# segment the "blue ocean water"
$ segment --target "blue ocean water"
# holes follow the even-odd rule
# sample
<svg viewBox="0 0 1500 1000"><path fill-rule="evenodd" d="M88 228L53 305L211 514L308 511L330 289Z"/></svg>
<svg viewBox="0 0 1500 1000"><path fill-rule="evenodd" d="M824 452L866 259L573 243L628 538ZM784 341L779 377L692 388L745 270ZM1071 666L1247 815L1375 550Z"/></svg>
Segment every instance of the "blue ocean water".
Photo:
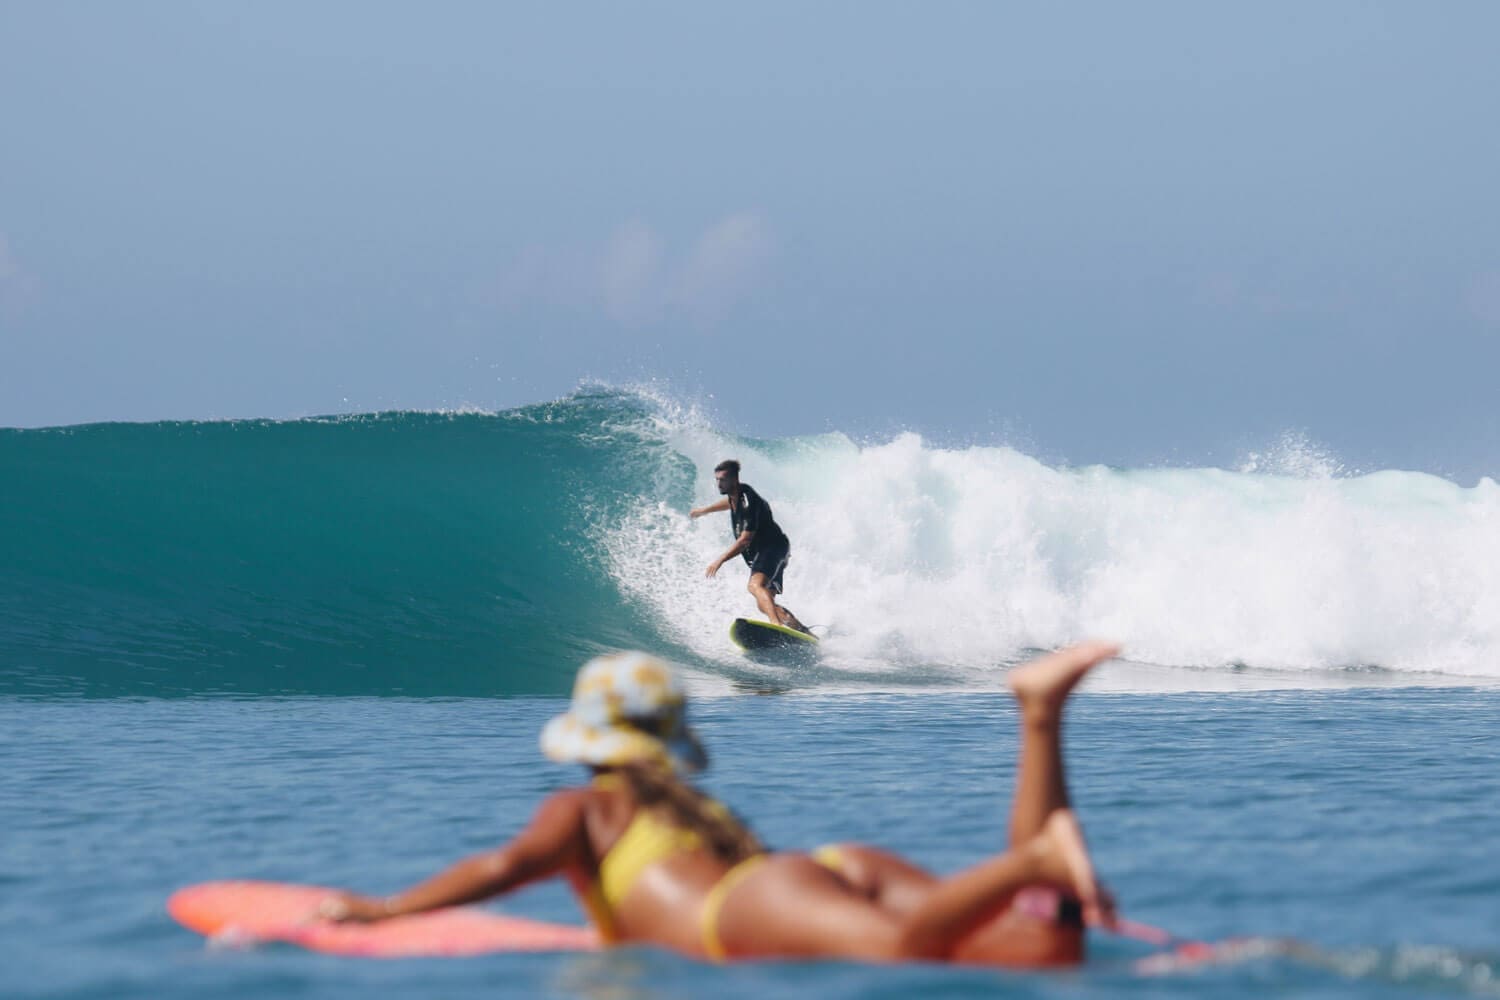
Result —
<svg viewBox="0 0 1500 1000"><path fill-rule="evenodd" d="M696 414L643 394L600 389L518 411L0 431L0 923L5 995L83 997L433 995L1034 995L1395 996L1500 994L1500 870L1493 847L1500 788L1500 488L1396 471L1356 474L1296 443L1225 469L1053 468L1005 447L938 448L911 435L862 443L837 434L770 442L727 435ZM1129 915L1199 940L1251 935L1300 943L1233 963L1157 975L1138 963L1151 949L1101 936L1082 970L1035 975L917 966L881 970L834 962L711 967L653 951L388 962L331 958L288 948L216 951L168 920L162 904L175 887L216 878L268 878L389 891L517 831L541 796L578 776L540 759L535 740L584 657L620 646L652 649L684 664L715 764L706 780L777 846L866 839L945 871L1000 848L1016 737L1004 671L1033 651L1092 634L1123 641L1129 659L1104 666L1075 698L1066 735L1076 799L1100 867ZM749 609L738 566L705 581L702 567L728 543L726 525L684 514L710 497L709 468L737 456L794 540L786 601L806 620L830 626L819 662L796 667L748 661L726 641L727 620ZM547 919L578 919L567 892L550 885L502 901L506 910Z"/></svg>
<svg viewBox="0 0 1500 1000"><path fill-rule="evenodd" d="M542 760L535 734L563 699L237 698L0 700L0 809L7 815L3 868L7 995L105 997L426 995L679 996L837 995L1346 996L1493 995L1500 990L1500 874L1493 851L1500 759L1494 734L1500 694L1475 688L1138 695L1080 693L1067 720L1070 779L1099 866L1129 915L1190 937L1291 936L1315 946L1308 954L1149 976L1133 969L1146 947L1096 936L1091 959L1080 971L1031 975L934 967L881 969L829 962L718 968L641 948L602 956L545 955L410 961L345 960L276 946L248 952L214 951L170 921L162 906L170 890L199 880L240 877L323 882L386 893L517 831L541 796L581 775ZM711 697L695 703L695 718L716 758L705 783L746 814L767 841L785 848L851 838L888 845L940 870L952 870L1001 847L1015 742L1015 712L1002 694ZM579 920L578 910L561 886L543 886L502 901L503 910L547 919Z"/></svg>

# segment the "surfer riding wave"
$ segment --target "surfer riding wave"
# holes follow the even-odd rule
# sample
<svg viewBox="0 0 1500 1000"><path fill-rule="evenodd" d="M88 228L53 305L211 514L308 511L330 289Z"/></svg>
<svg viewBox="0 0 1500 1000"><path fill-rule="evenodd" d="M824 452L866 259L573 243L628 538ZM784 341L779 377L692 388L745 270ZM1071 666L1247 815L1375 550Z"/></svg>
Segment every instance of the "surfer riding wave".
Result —
<svg viewBox="0 0 1500 1000"><path fill-rule="evenodd" d="M776 596L784 591L784 572L790 557L790 541L776 521L769 504L749 485L739 480L740 462L730 459L720 463L713 469L717 488L724 499L690 511L691 519L722 511L729 511L731 531L736 539L727 551L708 565L705 576L713 579L726 561L742 554L751 571L747 589L768 621L811 635L811 631L788 609L777 604Z"/></svg>

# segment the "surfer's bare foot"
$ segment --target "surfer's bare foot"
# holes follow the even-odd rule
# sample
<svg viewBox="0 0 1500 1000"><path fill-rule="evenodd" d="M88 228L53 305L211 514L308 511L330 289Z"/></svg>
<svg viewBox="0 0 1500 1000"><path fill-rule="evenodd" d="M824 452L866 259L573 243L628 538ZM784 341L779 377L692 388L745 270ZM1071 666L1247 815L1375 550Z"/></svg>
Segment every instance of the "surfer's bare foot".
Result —
<svg viewBox="0 0 1500 1000"><path fill-rule="evenodd" d="M1008 683L1020 704L1027 721L1055 721L1067 696L1091 668L1119 653L1120 648L1117 644L1100 641L1089 641L1069 647L1013 669L1009 676Z"/></svg>
<svg viewBox="0 0 1500 1000"><path fill-rule="evenodd" d="M1059 809L1052 813L1029 847L1036 852L1042 877L1077 898L1082 905L1086 922L1110 927L1114 921L1114 898L1102 890L1097 880L1079 824L1071 810Z"/></svg>
<svg viewBox="0 0 1500 1000"><path fill-rule="evenodd" d="M810 629L804 625L787 609L778 607L780 619L780 623L784 626L808 635L812 635Z"/></svg>

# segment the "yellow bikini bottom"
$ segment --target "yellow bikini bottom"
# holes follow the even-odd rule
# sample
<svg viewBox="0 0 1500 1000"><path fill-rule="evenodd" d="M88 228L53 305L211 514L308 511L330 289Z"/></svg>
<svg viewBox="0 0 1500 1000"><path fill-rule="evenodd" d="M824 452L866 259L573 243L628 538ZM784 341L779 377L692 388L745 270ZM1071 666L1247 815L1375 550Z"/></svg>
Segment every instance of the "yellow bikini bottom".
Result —
<svg viewBox="0 0 1500 1000"><path fill-rule="evenodd" d="M705 955L714 962L721 962L728 956L717 931L720 912L730 892L770 856L763 853L746 858L727 871L709 891L703 901L700 918L702 944Z"/></svg>
<svg viewBox="0 0 1500 1000"><path fill-rule="evenodd" d="M728 956L719 935L718 922L721 910L727 897L740 882L768 858L769 854L758 854L741 861L729 870L707 893L702 906L700 919L702 944L705 955L714 962L723 962ZM842 858L837 847L830 845L816 849L810 856L813 860L841 875Z"/></svg>

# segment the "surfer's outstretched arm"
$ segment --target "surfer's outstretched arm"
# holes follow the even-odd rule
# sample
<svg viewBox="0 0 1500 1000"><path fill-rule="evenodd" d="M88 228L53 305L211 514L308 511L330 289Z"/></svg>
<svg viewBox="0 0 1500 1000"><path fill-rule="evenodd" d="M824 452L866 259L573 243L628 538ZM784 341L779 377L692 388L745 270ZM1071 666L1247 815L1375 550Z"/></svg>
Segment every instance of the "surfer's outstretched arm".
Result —
<svg viewBox="0 0 1500 1000"><path fill-rule="evenodd" d="M723 512L729 510L730 504L729 498L725 497L711 504L699 508L695 508L690 511L690 518L695 519L712 513Z"/></svg>
<svg viewBox="0 0 1500 1000"><path fill-rule="evenodd" d="M320 904L317 915L337 921L366 922L480 901L558 873L569 863L575 853L584 821L585 790L568 790L545 799L526 828L505 846L465 858L429 879L383 900L349 893L333 895Z"/></svg>
<svg viewBox="0 0 1500 1000"><path fill-rule="evenodd" d="M752 531L746 530L741 533L736 540L725 553L711 563L707 569L705 575L710 578L714 577L723 564L741 553L751 545L756 534Z"/></svg>

